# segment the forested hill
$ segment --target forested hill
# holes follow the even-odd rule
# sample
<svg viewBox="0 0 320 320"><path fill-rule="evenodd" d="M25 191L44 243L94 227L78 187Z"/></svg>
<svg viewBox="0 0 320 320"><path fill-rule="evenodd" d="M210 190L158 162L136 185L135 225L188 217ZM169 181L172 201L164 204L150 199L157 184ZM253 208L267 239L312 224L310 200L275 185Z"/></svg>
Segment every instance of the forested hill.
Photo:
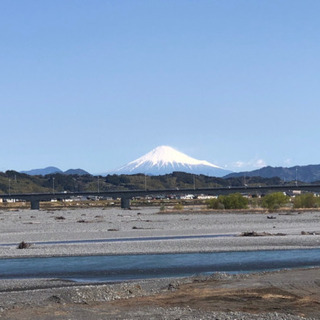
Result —
<svg viewBox="0 0 320 320"><path fill-rule="evenodd" d="M146 176L142 174L130 175L115 175L101 176L64 174L58 173L41 176L33 176L13 171L7 171L4 173L0 172L0 193L10 194L19 193L53 192L72 192L91 191L130 190L138 189L142 190L147 189L169 189L203 188L241 186L245 184L249 186L266 185L278 185L283 183L280 178L241 177L219 178L211 177L203 175L196 175L180 172L158 176Z"/></svg>

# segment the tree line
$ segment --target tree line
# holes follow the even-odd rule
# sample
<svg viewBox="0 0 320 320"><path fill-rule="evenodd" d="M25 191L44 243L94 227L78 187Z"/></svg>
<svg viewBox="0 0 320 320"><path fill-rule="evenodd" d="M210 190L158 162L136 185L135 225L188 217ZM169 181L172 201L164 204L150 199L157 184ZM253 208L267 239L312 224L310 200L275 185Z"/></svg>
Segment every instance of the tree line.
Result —
<svg viewBox="0 0 320 320"><path fill-rule="evenodd" d="M207 204L208 208L213 209L245 209L249 207L260 207L265 208L269 210L276 210L287 207L296 209L305 208L320 208L320 197L312 193L306 193L290 197L282 192L276 192L274 193L267 194L260 198L252 198L250 199L238 193L227 195L219 196L219 197L208 200Z"/></svg>

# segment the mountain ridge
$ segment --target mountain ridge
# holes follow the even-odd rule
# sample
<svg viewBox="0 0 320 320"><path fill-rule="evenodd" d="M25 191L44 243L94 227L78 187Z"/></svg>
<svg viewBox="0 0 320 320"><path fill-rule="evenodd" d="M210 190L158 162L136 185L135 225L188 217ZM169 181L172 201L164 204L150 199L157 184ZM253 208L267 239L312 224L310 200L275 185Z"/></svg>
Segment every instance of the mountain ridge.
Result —
<svg viewBox="0 0 320 320"><path fill-rule="evenodd" d="M39 175L43 176L57 173L69 175L82 175L91 174L86 171L82 169L69 169L65 171L62 171L62 170L58 168L53 166L49 166L49 167L37 169L33 169L26 171L20 171L20 173L22 173L33 176Z"/></svg>
<svg viewBox="0 0 320 320"><path fill-rule="evenodd" d="M258 176L266 178L278 177L284 181L295 181L311 182L320 181L320 164L318 165L310 165L287 167L277 167L267 166L253 171L235 172L228 174L222 178L228 178L245 176L249 177Z"/></svg>

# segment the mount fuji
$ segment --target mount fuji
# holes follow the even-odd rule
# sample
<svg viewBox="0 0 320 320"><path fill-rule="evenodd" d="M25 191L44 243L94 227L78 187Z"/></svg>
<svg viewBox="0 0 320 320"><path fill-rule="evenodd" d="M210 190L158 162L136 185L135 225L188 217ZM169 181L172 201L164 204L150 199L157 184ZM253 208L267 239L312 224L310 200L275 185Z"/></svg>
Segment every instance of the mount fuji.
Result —
<svg viewBox="0 0 320 320"><path fill-rule="evenodd" d="M203 174L209 176L222 177L232 172L211 163L207 161L195 159L185 154L180 152L169 146L159 146L141 157L123 166L108 173L109 174L136 174L140 173L150 175L158 175L169 174L175 171L179 171L196 174Z"/></svg>

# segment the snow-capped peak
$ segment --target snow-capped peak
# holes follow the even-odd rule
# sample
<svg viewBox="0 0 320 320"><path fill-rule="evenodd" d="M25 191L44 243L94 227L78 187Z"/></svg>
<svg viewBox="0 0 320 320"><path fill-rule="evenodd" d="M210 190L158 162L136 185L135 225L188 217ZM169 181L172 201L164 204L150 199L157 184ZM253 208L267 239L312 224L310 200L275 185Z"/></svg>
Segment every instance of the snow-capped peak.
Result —
<svg viewBox="0 0 320 320"><path fill-rule="evenodd" d="M210 176L223 177L231 172L204 160L198 160L176 150L169 146L159 146L141 157L117 169L108 172L108 174L137 174L158 175L169 174L177 171L195 174L202 174Z"/></svg>
<svg viewBox="0 0 320 320"><path fill-rule="evenodd" d="M128 164L134 169L146 163L153 165L151 166L161 167L169 165L174 165L176 164L185 166L192 165L192 166L197 165L202 165L209 166L215 168L221 168L204 160L198 160L178 151L173 148L169 146L159 146L143 156L133 161Z"/></svg>

